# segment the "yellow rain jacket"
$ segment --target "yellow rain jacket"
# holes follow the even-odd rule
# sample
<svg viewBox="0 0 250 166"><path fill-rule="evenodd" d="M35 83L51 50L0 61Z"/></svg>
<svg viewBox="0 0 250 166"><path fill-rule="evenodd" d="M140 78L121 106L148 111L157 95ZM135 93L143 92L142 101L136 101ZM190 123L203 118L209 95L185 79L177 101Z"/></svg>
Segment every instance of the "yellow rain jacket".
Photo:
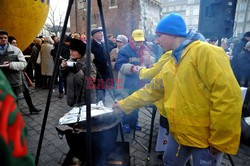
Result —
<svg viewBox="0 0 250 166"><path fill-rule="evenodd" d="M239 146L241 126L241 120L242 100L240 88L235 78L226 55L222 48L216 47L200 41L194 41L186 47L178 64L176 64L173 58L168 61L161 71L153 80L162 80L162 84L155 82L150 86L147 85L130 96L123 100L119 101L120 106L128 113L135 109L159 100L164 96L164 108L167 113L170 128L170 132L179 144L199 148L207 148L209 145L223 152L230 154L236 154Z"/></svg>
<svg viewBox="0 0 250 166"><path fill-rule="evenodd" d="M167 51L169 52L164 53L159 60L159 61L154 64L153 65L151 68L142 68L139 73L139 78L142 79L147 79L151 80L152 79L161 71L163 67L171 58L172 51ZM162 116L167 117L166 112L164 109L164 100L163 98L153 104L157 107L157 109Z"/></svg>

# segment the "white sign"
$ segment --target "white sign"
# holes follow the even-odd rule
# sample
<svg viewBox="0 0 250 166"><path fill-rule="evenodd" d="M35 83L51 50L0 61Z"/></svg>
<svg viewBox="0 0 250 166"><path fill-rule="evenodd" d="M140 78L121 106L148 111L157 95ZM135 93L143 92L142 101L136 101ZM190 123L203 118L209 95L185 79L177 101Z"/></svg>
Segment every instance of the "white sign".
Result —
<svg viewBox="0 0 250 166"><path fill-rule="evenodd" d="M158 137L157 135L156 149L154 150L159 151L165 151L167 144L168 135L167 135L168 133L166 129L167 128L164 128L160 126L159 125Z"/></svg>

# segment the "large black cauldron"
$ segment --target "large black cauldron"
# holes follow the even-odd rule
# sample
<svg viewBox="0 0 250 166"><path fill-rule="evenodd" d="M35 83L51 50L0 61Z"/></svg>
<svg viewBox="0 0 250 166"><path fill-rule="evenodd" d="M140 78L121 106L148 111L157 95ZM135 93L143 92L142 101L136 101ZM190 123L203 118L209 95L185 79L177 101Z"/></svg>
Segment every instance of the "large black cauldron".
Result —
<svg viewBox="0 0 250 166"><path fill-rule="evenodd" d="M91 130L92 134L92 161L93 165L105 165L108 156L111 152L115 150L117 136L118 134L118 127L121 120L114 115L110 114L106 114L101 116L91 118L92 126ZM73 157L76 157L81 160L82 163L85 163L87 160L87 144L86 121L81 123L64 126L59 126L55 129L61 134L65 134L67 142L70 148L70 149L64 161L63 165L70 165Z"/></svg>

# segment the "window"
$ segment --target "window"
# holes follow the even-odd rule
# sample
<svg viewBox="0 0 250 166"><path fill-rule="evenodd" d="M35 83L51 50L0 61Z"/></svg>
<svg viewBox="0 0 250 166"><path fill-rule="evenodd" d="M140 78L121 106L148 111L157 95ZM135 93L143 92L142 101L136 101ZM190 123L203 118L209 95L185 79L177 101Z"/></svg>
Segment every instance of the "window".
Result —
<svg viewBox="0 0 250 166"><path fill-rule="evenodd" d="M78 10L84 9L84 0L78 0L78 4L77 7L78 5Z"/></svg>
<svg viewBox="0 0 250 166"><path fill-rule="evenodd" d="M109 0L109 8L116 8L117 6L117 0Z"/></svg>
<svg viewBox="0 0 250 166"><path fill-rule="evenodd" d="M246 10L246 8L247 4L245 3L243 3L239 5L239 10L242 11Z"/></svg>
<svg viewBox="0 0 250 166"><path fill-rule="evenodd" d="M247 24L245 28L248 32L250 29L250 24Z"/></svg>
<svg viewBox="0 0 250 166"><path fill-rule="evenodd" d="M239 15L238 16L238 22L243 22L244 20L244 16L245 15L241 14Z"/></svg>
<svg viewBox="0 0 250 166"><path fill-rule="evenodd" d="M192 9L189 11L189 15L191 16L195 14L194 13Z"/></svg>

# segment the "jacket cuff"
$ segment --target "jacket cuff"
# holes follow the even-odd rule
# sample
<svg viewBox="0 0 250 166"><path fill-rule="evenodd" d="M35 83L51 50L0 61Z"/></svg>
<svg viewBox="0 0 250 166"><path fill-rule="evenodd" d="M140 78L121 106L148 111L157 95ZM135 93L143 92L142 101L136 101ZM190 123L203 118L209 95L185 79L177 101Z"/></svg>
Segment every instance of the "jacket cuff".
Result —
<svg viewBox="0 0 250 166"><path fill-rule="evenodd" d="M118 101L118 103L122 109L126 114L128 114L132 111L126 109L126 108L125 104L123 100L119 100L121 101Z"/></svg>

